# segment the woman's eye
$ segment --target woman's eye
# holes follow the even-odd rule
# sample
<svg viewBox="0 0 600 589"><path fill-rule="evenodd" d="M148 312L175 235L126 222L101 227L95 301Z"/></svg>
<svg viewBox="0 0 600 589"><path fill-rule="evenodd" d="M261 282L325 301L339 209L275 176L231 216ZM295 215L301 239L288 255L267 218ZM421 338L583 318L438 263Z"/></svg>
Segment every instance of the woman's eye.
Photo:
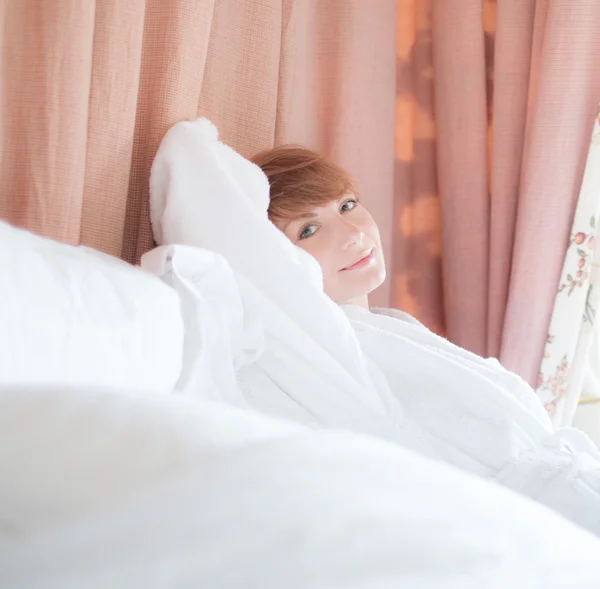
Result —
<svg viewBox="0 0 600 589"><path fill-rule="evenodd" d="M352 210L357 205L357 201L353 199L346 201L341 207L341 212L346 212Z"/></svg>
<svg viewBox="0 0 600 589"><path fill-rule="evenodd" d="M299 234L299 239L305 239L311 236L315 233L317 229L315 225L309 225L307 226L306 226L302 229L301 230Z"/></svg>

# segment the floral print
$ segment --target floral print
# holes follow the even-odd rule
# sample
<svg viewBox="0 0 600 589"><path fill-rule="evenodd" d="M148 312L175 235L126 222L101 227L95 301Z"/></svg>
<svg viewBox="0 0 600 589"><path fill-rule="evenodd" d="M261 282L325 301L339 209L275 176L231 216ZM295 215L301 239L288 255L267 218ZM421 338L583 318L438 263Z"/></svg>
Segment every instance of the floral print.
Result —
<svg viewBox="0 0 600 589"><path fill-rule="evenodd" d="M571 236L569 247L576 246L576 250L578 258L576 267L572 272L566 275L566 281L561 283L558 290L559 293L568 288L567 294L571 295L574 289L586 285L589 277L589 267L594 254L595 242L595 218L591 216L590 223L590 230L587 232L580 231Z"/></svg>
<svg viewBox="0 0 600 589"><path fill-rule="evenodd" d="M600 107L595 122L586 167L573 222L573 228L566 253L538 379L537 392L556 427L570 424L581 393L582 374L585 369L595 322L596 309L600 301L600 267L595 256L596 229L600 216L600 164Z"/></svg>
<svg viewBox="0 0 600 589"><path fill-rule="evenodd" d="M538 394L549 393L550 400L545 403L545 408L551 416L555 415L558 402L563 398L566 392L569 374L570 365L566 354L564 355L558 365L554 367L554 372L546 377L540 372L538 378Z"/></svg>

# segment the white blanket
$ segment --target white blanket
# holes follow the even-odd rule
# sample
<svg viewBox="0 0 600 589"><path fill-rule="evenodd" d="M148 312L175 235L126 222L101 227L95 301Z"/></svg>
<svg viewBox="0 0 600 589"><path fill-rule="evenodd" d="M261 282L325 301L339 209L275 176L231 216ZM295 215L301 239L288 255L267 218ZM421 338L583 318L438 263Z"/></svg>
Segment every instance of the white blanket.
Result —
<svg viewBox="0 0 600 589"><path fill-rule="evenodd" d="M174 395L144 397L126 390L58 389L0 389L0 586L4 588L169 589L208 588L313 589L338 588L485 589L595 589L600 575L600 541L549 510L504 489L370 437L324 430L314 431L222 405ZM208 360L219 350L206 349Z"/></svg>
<svg viewBox="0 0 600 589"><path fill-rule="evenodd" d="M316 262L290 243L266 218L268 187L261 171L219 141L214 127L206 120L178 124L166 135L154 162L151 181L152 217L158 243L182 243L212 250L224 257L213 267L228 275L228 280L217 279L218 291L194 279L199 264L174 269L170 264L179 257L176 248L161 247L142 262L162 275L177 275L174 285L186 283L186 296L203 301L205 312L213 316L247 315L255 338L254 361L242 362L239 350L232 359L230 351L243 348L233 337L224 353L231 361L218 369L236 371L238 389L233 396L243 397L239 402L311 425L342 428L374 435L499 482L556 509L600 535L600 464L597 451L587 437L575 430L553 431L531 388L496 363L473 356L394 312L371 313L352 306L342 310L323 294ZM194 323L196 329L206 321L200 313ZM249 339L243 327L239 337Z"/></svg>

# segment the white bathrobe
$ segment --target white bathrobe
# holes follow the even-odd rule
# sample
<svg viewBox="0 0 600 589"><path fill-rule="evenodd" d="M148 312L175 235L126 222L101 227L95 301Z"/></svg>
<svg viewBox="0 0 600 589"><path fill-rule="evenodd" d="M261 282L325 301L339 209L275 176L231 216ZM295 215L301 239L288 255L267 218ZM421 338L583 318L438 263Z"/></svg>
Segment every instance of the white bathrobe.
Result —
<svg viewBox="0 0 600 589"><path fill-rule="evenodd" d="M319 265L280 233L267 219L268 184L261 170L218 141L216 129L205 119L177 124L164 138L151 171L151 211L156 240L161 244L184 244L197 247L163 246L147 255L142 263L180 291L186 312L188 359L193 364L194 351L207 342L214 348L213 384L195 381L193 366L184 373L179 388L186 393L219 398L313 426L353 430L393 441L422 454L496 481L553 508L600 536L600 455L585 434L569 428L553 432L551 424L533 390L520 378L502 368L496 361L479 358L439 337L405 314L388 310L370 312L357 306L338 307L323 292Z"/></svg>

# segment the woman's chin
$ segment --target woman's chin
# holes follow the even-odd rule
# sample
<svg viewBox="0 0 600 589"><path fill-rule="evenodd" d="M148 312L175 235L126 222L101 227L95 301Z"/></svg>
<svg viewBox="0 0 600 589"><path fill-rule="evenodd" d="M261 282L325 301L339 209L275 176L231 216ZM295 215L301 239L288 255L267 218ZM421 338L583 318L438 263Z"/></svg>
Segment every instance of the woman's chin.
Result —
<svg viewBox="0 0 600 589"><path fill-rule="evenodd" d="M363 288L364 294L368 295L383 284L386 278L386 270L384 265L378 265L368 269L365 273L364 280L364 284Z"/></svg>
<svg viewBox="0 0 600 589"><path fill-rule="evenodd" d="M386 276L385 268L375 267L354 271L352 275L344 276L334 288L326 288L325 291L337 304L351 304L357 301L364 301L369 294L382 285L385 280Z"/></svg>

